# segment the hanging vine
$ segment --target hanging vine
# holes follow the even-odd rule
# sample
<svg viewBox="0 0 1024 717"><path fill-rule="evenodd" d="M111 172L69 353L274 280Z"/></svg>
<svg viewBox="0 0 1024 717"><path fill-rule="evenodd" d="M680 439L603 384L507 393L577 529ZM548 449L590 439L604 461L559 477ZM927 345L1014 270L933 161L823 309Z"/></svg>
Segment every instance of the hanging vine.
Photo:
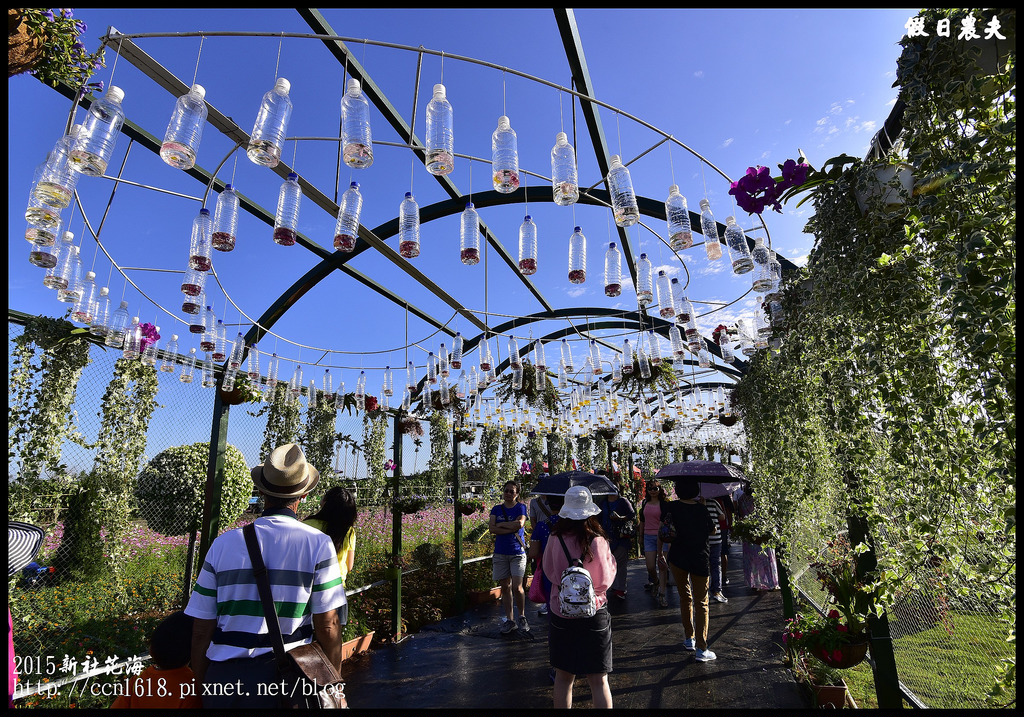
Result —
<svg viewBox="0 0 1024 717"><path fill-rule="evenodd" d="M487 486L494 486L498 483L499 448L501 440L501 433L499 429L493 426L486 426L482 430L478 454L480 462L481 474L480 480Z"/></svg>
<svg viewBox="0 0 1024 717"><path fill-rule="evenodd" d="M336 412L333 400L325 400L322 391L317 390L318 399L312 408L307 408L306 415L306 422L302 432L301 441L306 458L320 473L322 477L332 476L333 472L332 462L334 457Z"/></svg>
<svg viewBox="0 0 1024 717"><path fill-rule="evenodd" d="M297 441L301 427L300 414L301 407L298 401L290 401L288 397L289 388L286 382L278 382L274 388L269 402L252 415L257 417L266 415L267 419L260 451L261 458L265 458L278 446Z"/></svg>
<svg viewBox="0 0 1024 717"><path fill-rule="evenodd" d="M386 414L374 416L364 413L363 418L362 430L363 442L361 447L366 461L367 472L370 483L371 495L377 497L383 496L387 487L387 476L385 470L385 459L388 416Z"/></svg>
<svg viewBox="0 0 1024 717"><path fill-rule="evenodd" d="M600 464L600 460L595 461L594 452L594 441L589 435L581 435L576 438L575 445L575 450L580 470L592 471Z"/></svg>
<svg viewBox="0 0 1024 717"><path fill-rule="evenodd" d="M18 475L22 480L38 478L44 468L51 476L67 471L61 462L61 447L65 440L72 440L84 446L89 446L75 427L75 415L71 410L83 370L90 363L88 333L65 320L48 317L29 317L21 335L14 340L9 377L9 465L14 466L16 457L21 460Z"/></svg>
<svg viewBox="0 0 1024 717"><path fill-rule="evenodd" d="M515 479L519 476L520 459L518 457L518 448L519 436L518 432L505 429L501 434L501 456L495 482L491 486L497 490L505 480Z"/></svg>
<svg viewBox="0 0 1024 717"><path fill-rule="evenodd" d="M429 417L430 456L427 468L427 482L436 489L449 484L453 462L453 456L451 427L445 413L438 411L433 411Z"/></svg>

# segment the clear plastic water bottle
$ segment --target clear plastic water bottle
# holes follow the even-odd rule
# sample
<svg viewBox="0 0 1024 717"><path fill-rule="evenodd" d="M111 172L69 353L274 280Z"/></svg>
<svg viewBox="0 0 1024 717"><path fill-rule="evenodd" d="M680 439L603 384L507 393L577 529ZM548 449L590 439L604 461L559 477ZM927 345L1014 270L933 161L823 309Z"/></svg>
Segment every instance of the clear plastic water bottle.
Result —
<svg viewBox="0 0 1024 717"><path fill-rule="evenodd" d="M761 237L755 237L755 245L751 252L751 256L753 263L753 272L752 287L755 292L760 293L765 293L772 287L772 277L769 263L770 257L768 248L765 246Z"/></svg>
<svg viewBox="0 0 1024 717"><path fill-rule="evenodd" d="M232 345L228 360L228 367L238 370L241 366L242 355L245 347L243 334L238 332L235 340Z"/></svg>
<svg viewBox="0 0 1024 717"><path fill-rule="evenodd" d="M292 399L298 399L302 392L303 384L303 371L301 365L296 364L292 377L289 383L289 392ZM359 391L359 387L357 383L357 398Z"/></svg>
<svg viewBox="0 0 1024 717"><path fill-rule="evenodd" d="M753 260L743 230L736 224L735 217L731 216L726 219L725 239L731 256L733 272L738 275L750 272L753 268Z"/></svg>
<svg viewBox="0 0 1024 717"><path fill-rule="evenodd" d="M652 277L653 267L645 252L641 254L636 266L637 276L636 290L638 302L640 306L646 306L653 302L654 298Z"/></svg>
<svg viewBox="0 0 1024 717"><path fill-rule="evenodd" d="M621 293L621 254L617 247L615 242L611 242L605 256L605 267L604 271L605 281L605 295L609 297L618 297Z"/></svg>
<svg viewBox="0 0 1024 717"><path fill-rule="evenodd" d="M193 381L196 362L196 350L193 346L189 351L189 355L185 359L182 366L182 370L179 377L180 382L187 384Z"/></svg>
<svg viewBox="0 0 1024 717"><path fill-rule="evenodd" d="M362 196L359 190L359 182L353 181L348 189L342 195L338 211L333 246L338 250L344 252L351 252L355 249L359 232L360 218L363 200Z"/></svg>
<svg viewBox="0 0 1024 717"><path fill-rule="evenodd" d="M450 359L450 364L451 368L458 369L462 369L462 364L464 345L464 341L460 332L456 332L453 342L453 347Z"/></svg>
<svg viewBox="0 0 1024 717"><path fill-rule="evenodd" d="M399 217L399 254L405 258L416 258L420 252L420 227L419 208L411 192L407 192L400 206Z"/></svg>
<svg viewBox="0 0 1024 717"><path fill-rule="evenodd" d="M573 372L573 362L570 347L567 340L563 338L561 341L561 361L564 369L569 372Z"/></svg>
<svg viewBox="0 0 1024 717"><path fill-rule="evenodd" d="M383 375L382 390L382 394L389 397L394 395L394 379L393 372L390 366L386 366Z"/></svg>
<svg viewBox="0 0 1024 717"><path fill-rule="evenodd" d="M577 284L584 283L586 278L586 239L581 230L581 227L576 226L569 242L569 265L568 278L570 283Z"/></svg>
<svg viewBox="0 0 1024 717"><path fill-rule="evenodd" d="M80 291L81 272L81 265L78 246L71 245L61 256L56 268L59 273L57 289L57 297L60 302L72 303L77 299L76 287Z"/></svg>
<svg viewBox="0 0 1024 717"><path fill-rule="evenodd" d="M278 382L279 360L276 353L272 353L271 357L268 363L266 380L266 384L270 389L274 389Z"/></svg>
<svg viewBox="0 0 1024 717"><path fill-rule="evenodd" d="M193 317L190 321L189 331L196 334L203 333L203 309L206 297L205 292L201 292L197 297L190 297L186 296L183 302L182 307L183 312Z"/></svg>
<svg viewBox="0 0 1024 717"><path fill-rule="evenodd" d="M546 371L546 352L545 347L539 339L535 344L534 351L534 363L536 371L541 375Z"/></svg>
<svg viewBox="0 0 1024 717"><path fill-rule="evenodd" d="M781 264L778 260L775 250L769 250L769 270L772 282L770 289L766 292L765 297L768 300L778 298L781 286L782 271Z"/></svg>
<svg viewBox="0 0 1024 717"><path fill-rule="evenodd" d="M207 272L197 270L190 267L185 270L181 285L181 292L188 297L197 297L203 293ZM195 311L190 311L186 310L186 313L195 313Z"/></svg>
<svg viewBox="0 0 1024 717"><path fill-rule="evenodd" d="M284 141L287 134L287 127L292 111L292 104L289 97L290 83L286 78L278 78L273 89L264 95L254 126L247 149L248 158L256 164L274 168L279 162Z"/></svg>
<svg viewBox="0 0 1024 717"><path fill-rule="evenodd" d="M694 310L692 304L685 295L681 295L677 306L676 323L684 327L684 331L688 339L697 335Z"/></svg>
<svg viewBox="0 0 1024 717"><path fill-rule="evenodd" d="M723 331L723 332L719 334L718 343L721 355L724 362L731 364L735 362L735 356L731 346L731 342L727 333Z"/></svg>
<svg viewBox="0 0 1024 717"><path fill-rule="evenodd" d="M349 78L346 92L341 101L342 125L341 135L343 151L343 159L346 165L355 169L362 169L371 166L373 162L372 138L369 119L370 115L369 104L361 89L359 79Z"/></svg>
<svg viewBox="0 0 1024 717"><path fill-rule="evenodd" d="M680 194L678 185L672 184L665 205L670 248L676 251L684 250L692 246L693 242L688 207L685 197Z"/></svg>
<svg viewBox="0 0 1024 717"><path fill-rule="evenodd" d="M207 91L200 85L196 84L191 87L190 91L178 99L166 130L159 154L165 163L172 167L185 170L194 166L208 112L204 98Z"/></svg>
<svg viewBox="0 0 1024 717"><path fill-rule="evenodd" d="M48 155L34 189L34 196L37 203L61 209L69 206L80 174L73 170L71 164L71 153L75 139L84 127L77 123L68 134L59 139Z"/></svg>
<svg viewBox="0 0 1024 717"><path fill-rule="evenodd" d="M721 246L716 222L711 211L709 203L707 199L700 200L701 218L701 226L705 241L705 247L707 258L711 261L716 261L721 258L722 254Z"/></svg>
<svg viewBox="0 0 1024 717"><path fill-rule="evenodd" d="M273 234L273 238L276 243L285 246L292 246L296 243L302 189L298 183L298 175L293 172L288 174L286 179L280 187Z"/></svg>
<svg viewBox="0 0 1024 717"><path fill-rule="evenodd" d="M90 323L89 332L92 336L104 337L109 333L108 322L110 318L110 308L109 291L108 287L102 287L99 291L96 301L93 319Z"/></svg>
<svg viewBox="0 0 1024 717"><path fill-rule="evenodd" d="M229 252L235 248L239 203L239 198L232 184L228 184L218 197L213 220L211 242L213 248L220 251Z"/></svg>
<svg viewBox="0 0 1024 717"><path fill-rule="evenodd" d="M526 215L519 229L519 270L524 275L534 275L537 270L537 227L530 215Z"/></svg>
<svg viewBox="0 0 1024 717"><path fill-rule="evenodd" d="M213 361L208 352L203 361L201 371L201 386L204 388L213 388L216 384Z"/></svg>
<svg viewBox="0 0 1024 717"><path fill-rule="evenodd" d="M247 362L247 375L250 380L255 383L259 382L261 378L259 363L259 353L255 346L250 346Z"/></svg>
<svg viewBox="0 0 1024 717"><path fill-rule="evenodd" d="M513 368L522 368L522 363L517 339L513 336L509 338L508 345L509 366Z"/></svg>
<svg viewBox="0 0 1024 717"><path fill-rule="evenodd" d="M212 357L214 361L220 362L225 360L227 356L226 335L226 331L222 320L218 318L214 336L214 347L212 351Z"/></svg>
<svg viewBox="0 0 1024 717"><path fill-rule="evenodd" d="M211 250L212 221L209 210L203 207L193 222L191 232L190 245L189 268L202 272L208 272L212 265Z"/></svg>
<svg viewBox="0 0 1024 717"><path fill-rule="evenodd" d="M599 344L593 339L590 340L590 361L591 369L594 375L599 375L603 374L603 363Z"/></svg>
<svg viewBox="0 0 1024 717"><path fill-rule="evenodd" d="M156 362L158 350L158 340L152 340L147 343L144 349L141 350L141 361L145 364L152 367L156 367ZM156 325L155 330L159 336L160 327Z"/></svg>
<svg viewBox="0 0 1024 717"><path fill-rule="evenodd" d="M623 228L631 226L639 220L639 211L629 171L621 162L619 155L611 155L607 179L610 190L614 221L616 225Z"/></svg>
<svg viewBox="0 0 1024 717"><path fill-rule="evenodd" d="M139 317L132 317L131 324L124 335L123 353L122 357L126 359L133 359L138 358L140 354L141 334L141 330L139 324Z"/></svg>
<svg viewBox="0 0 1024 717"><path fill-rule="evenodd" d="M314 379L311 378L307 393L308 397L308 408L315 408L318 402L317 399L317 391Z"/></svg>
<svg viewBox="0 0 1024 717"><path fill-rule="evenodd" d="M57 242L57 237L60 236L60 222L55 228L47 228L31 225L27 226L25 234L25 238L31 245L46 246L54 246Z"/></svg>
<svg viewBox="0 0 1024 717"><path fill-rule="evenodd" d="M625 376L633 373L634 363L633 353L629 339L625 338L622 345L622 372Z"/></svg>
<svg viewBox="0 0 1024 717"><path fill-rule="evenodd" d="M173 373L175 370L175 361L179 347L177 334L172 334L170 341L165 345L164 355L159 368L160 372Z"/></svg>
<svg viewBox="0 0 1024 717"><path fill-rule="evenodd" d="M96 296L95 273L89 270L86 274L81 286L81 294L76 302L71 315L72 320L78 323L90 326L95 316L96 304Z"/></svg>
<svg viewBox="0 0 1024 717"><path fill-rule="evenodd" d="M119 87L111 86L104 97L91 105L80 132L75 138L71 152L71 166L74 171L90 176L102 176L112 155L124 118L124 113L121 103L125 94Z"/></svg>
<svg viewBox="0 0 1024 717"><path fill-rule="evenodd" d="M685 357L686 351L686 347L679 329L675 324L669 330L673 356L676 359L681 359Z"/></svg>
<svg viewBox="0 0 1024 717"><path fill-rule="evenodd" d="M657 283L659 315L665 318L672 318L675 314L675 309L670 279L664 270L659 270L658 274Z"/></svg>
<svg viewBox="0 0 1024 717"><path fill-rule="evenodd" d="M25 211L25 217L30 226L48 229L54 229L61 224L60 208L41 201L37 198L38 187L43 175L45 164L37 167L34 172L27 205Z"/></svg>
<svg viewBox="0 0 1024 717"><path fill-rule="evenodd" d="M468 202L464 211L461 216L460 233L460 259L463 264L474 265L479 262L480 258L479 216L472 202Z"/></svg>
<svg viewBox="0 0 1024 717"><path fill-rule="evenodd" d="M58 248L52 245L33 244L29 256L30 263L39 267L49 269L55 268L58 260Z"/></svg>
<svg viewBox="0 0 1024 717"><path fill-rule="evenodd" d="M554 202L560 206L568 206L574 204L579 198L578 175L575 152L572 146L568 142L566 133L559 132L551 152L551 164L553 195Z"/></svg>
<svg viewBox="0 0 1024 717"><path fill-rule="evenodd" d="M426 154L425 159L427 171L437 176L447 175L453 170L454 162L453 121L453 108L446 98L446 90L444 84L434 84L433 95L426 108Z"/></svg>
<svg viewBox="0 0 1024 717"><path fill-rule="evenodd" d="M200 341L200 350L204 352L212 352L215 346L217 320L211 305L207 305L205 310L202 315L202 335Z"/></svg>
<svg viewBox="0 0 1024 717"><path fill-rule="evenodd" d="M492 179L495 190L500 193L507 194L515 191L520 186L518 153L517 148L517 135L510 125L509 118L503 115L499 118L497 127L492 136Z"/></svg>
<svg viewBox="0 0 1024 717"><path fill-rule="evenodd" d="M426 375L429 383L434 384L437 382L436 365L433 352L428 352L427 363L427 371Z"/></svg>

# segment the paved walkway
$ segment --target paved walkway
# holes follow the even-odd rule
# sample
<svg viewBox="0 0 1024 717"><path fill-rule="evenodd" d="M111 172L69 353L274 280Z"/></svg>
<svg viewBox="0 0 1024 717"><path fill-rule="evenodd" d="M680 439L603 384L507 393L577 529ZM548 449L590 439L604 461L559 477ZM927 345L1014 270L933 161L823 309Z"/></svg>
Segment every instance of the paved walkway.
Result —
<svg viewBox="0 0 1024 717"><path fill-rule="evenodd" d="M730 708L734 709L807 708L810 704L781 663L781 596L779 592L755 593L744 584L739 550L734 548L729 570L730 584L725 587L728 604L710 603L709 645L718 655L716 662L697 663L692 653L683 650L678 596L670 586L669 608L662 608L641 588L647 577L642 559L629 564L628 593L625 601L612 600L614 669L609 678L615 709ZM547 618L537 616L535 606L528 611L530 633L499 634L500 611L497 604L487 604L428 627L397 644L380 648L347 663L342 669L351 708L404 709L432 708L493 710L550 708L552 696L547 647ZM574 707L592 707L589 686L581 676L574 688Z"/></svg>

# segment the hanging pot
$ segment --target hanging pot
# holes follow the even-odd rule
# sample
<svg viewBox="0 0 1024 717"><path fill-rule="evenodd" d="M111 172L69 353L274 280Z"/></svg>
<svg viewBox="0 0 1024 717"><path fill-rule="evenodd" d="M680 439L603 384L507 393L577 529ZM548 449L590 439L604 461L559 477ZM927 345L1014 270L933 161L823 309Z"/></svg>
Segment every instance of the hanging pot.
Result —
<svg viewBox="0 0 1024 717"><path fill-rule="evenodd" d="M902 192L889 184L896 176L902 189L908 196L913 194L915 181L912 168L908 165L901 164L884 167L875 171L874 180L867 192L856 191L855 193L859 208L862 215L866 214L868 210L868 202L875 197L881 196L881 200L886 210L891 211L898 209L904 205L904 198Z"/></svg>
<svg viewBox="0 0 1024 717"><path fill-rule="evenodd" d="M32 70L43 56L43 41L29 33L27 24L22 13L17 8L9 8L8 12L9 30L9 47L8 74L9 78Z"/></svg>
<svg viewBox="0 0 1024 717"><path fill-rule="evenodd" d="M218 387L218 391L222 404L230 406L242 404L244 400L242 391L240 389L236 388L230 391L225 391Z"/></svg>
<svg viewBox="0 0 1024 717"><path fill-rule="evenodd" d="M823 648L813 649L812 654L828 666L839 669L847 669L855 666L865 659L868 648L868 639L840 646L837 650L840 656L836 657L835 651L828 652Z"/></svg>

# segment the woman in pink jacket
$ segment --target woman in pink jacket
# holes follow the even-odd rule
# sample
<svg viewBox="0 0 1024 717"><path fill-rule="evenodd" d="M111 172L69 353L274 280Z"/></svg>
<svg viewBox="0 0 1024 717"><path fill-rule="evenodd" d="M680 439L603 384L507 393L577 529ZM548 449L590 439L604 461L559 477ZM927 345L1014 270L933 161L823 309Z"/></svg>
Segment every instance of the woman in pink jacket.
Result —
<svg viewBox="0 0 1024 717"><path fill-rule="evenodd" d="M616 576L616 566L608 540L599 522L600 508L594 504L590 490L584 486L574 486L566 492L563 506L559 512L560 519L553 527L542 558L543 573L553 584L550 605L549 630L549 648L550 660L555 672L554 691L554 707L564 709L572 708L572 689L576 674L585 674L590 685L594 708L612 708L612 700L607 675L612 669L612 649L611 618L607 608L607 590ZM562 615L558 592L561 575L569 563L566 550L573 559L582 558L582 567L589 571L596 599L597 613L591 617L567 618Z"/></svg>

